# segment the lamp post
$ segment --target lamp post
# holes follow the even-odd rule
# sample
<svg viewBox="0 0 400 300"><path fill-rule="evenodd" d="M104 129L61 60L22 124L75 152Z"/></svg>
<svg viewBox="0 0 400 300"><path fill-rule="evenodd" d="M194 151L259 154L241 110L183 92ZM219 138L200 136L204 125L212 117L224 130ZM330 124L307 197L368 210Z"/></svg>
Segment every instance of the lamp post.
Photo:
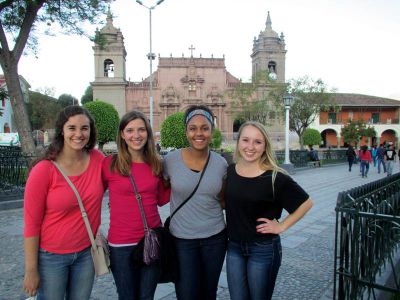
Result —
<svg viewBox="0 0 400 300"><path fill-rule="evenodd" d="M294 99L293 96L287 94L283 96L283 100L285 107L285 157L284 164L281 166L292 175L294 172L294 168L290 161L289 150L289 111Z"/></svg>
<svg viewBox="0 0 400 300"><path fill-rule="evenodd" d="M155 5L149 7L143 4L141 0L136 0L137 3L146 8L149 10L149 31L150 49L148 54L147 55L148 58L150 63L150 67L149 88L149 98L150 114L149 118L151 127L153 128L153 87L152 62L155 58L155 54L152 51L152 10L154 9L164 1L165 0L161 0L157 1Z"/></svg>

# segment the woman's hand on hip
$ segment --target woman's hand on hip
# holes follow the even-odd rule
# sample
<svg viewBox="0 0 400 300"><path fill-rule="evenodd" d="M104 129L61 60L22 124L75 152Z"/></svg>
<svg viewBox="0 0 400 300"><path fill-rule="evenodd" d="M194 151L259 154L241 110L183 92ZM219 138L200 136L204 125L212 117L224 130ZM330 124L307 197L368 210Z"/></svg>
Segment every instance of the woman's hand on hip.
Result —
<svg viewBox="0 0 400 300"><path fill-rule="evenodd" d="M280 223L275 219L271 220L266 218L261 218L257 219L257 222L262 222L262 223L256 226L256 230L258 233L267 234L279 234L283 232L284 230Z"/></svg>

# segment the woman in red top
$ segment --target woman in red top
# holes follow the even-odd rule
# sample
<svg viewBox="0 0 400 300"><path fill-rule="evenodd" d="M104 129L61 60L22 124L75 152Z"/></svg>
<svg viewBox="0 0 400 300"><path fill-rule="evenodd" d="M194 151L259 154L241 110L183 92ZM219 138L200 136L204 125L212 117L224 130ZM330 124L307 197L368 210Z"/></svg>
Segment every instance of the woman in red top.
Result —
<svg viewBox="0 0 400 300"><path fill-rule="evenodd" d="M105 159L103 165L103 179L109 190L110 208L110 226L108 238L110 249L111 268L116 285L119 300L144 299L153 299L160 272L158 264L139 266L134 266L132 262L132 254L138 243L144 236L144 227L134 189L129 177L132 174L141 198L147 223L149 228L161 227L161 221L157 207L168 203L171 190L164 188L162 177L162 165L156 150L151 127L143 113L136 111L131 111L122 118L119 127L117 138L118 153Z"/></svg>
<svg viewBox="0 0 400 300"><path fill-rule="evenodd" d="M372 162L372 158L371 153L366 145L364 145L363 147L362 145L360 152L359 150L359 155L361 166L361 173L363 178L367 178L367 174L369 170L369 163Z"/></svg>
<svg viewBox="0 0 400 300"><path fill-rule="evenodd" d="M104 156L98 151L93 149L96 143L96 131L93 119L84 108L77 106L69 106L59 113L55 126L55 137L44 156L31 170L25 187L24 204L24 222L25 276L23 286L26 293L30 296L37 294L37 299L89 299L91 293L94 277L94 269L90 249L91 243L81 213L76 196L67 182L51 161L56 161L62 168L75 186L81 197L93 232L96 233L100 224L101 206L104 190L101 175L101 167Z"/></svg>

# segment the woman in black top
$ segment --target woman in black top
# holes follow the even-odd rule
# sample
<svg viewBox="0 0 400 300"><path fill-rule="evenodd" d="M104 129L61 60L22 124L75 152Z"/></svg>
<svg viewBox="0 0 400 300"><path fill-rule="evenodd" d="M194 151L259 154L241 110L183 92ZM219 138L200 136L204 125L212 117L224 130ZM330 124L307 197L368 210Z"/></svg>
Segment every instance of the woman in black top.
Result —
<svg viewBox="0 0 400 300"><path fill-rule="evenodd" d="M276 163L269 138L262 124L255 122L246 122L240 127L235 156L236 163L228 167L225 194L228 235L229 239L227 258L227 274L229 291L232 300L261 299L271 299L276 279L281 262L281 247L279 234L285 231L302 218L312 206L312 202L307 193L282 170ZM283 208L290 214L279 223Z"/></svg>

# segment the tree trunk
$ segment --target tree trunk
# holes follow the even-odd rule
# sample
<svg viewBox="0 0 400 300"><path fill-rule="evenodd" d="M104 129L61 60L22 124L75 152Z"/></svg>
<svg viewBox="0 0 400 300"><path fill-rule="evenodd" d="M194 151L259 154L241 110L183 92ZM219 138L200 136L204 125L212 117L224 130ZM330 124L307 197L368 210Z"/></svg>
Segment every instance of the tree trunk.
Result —
<svg viewBox="0 0 400 300"><path fill-rule="evenodd" d="M17 69L17 63L13 63L9 62L7 70L3 69L8 91L13 113L17 128L21 144L21 147L24 154L30 156L36 155L36 147L35 147L30 123L20 84L19 77Z"/></svg>

